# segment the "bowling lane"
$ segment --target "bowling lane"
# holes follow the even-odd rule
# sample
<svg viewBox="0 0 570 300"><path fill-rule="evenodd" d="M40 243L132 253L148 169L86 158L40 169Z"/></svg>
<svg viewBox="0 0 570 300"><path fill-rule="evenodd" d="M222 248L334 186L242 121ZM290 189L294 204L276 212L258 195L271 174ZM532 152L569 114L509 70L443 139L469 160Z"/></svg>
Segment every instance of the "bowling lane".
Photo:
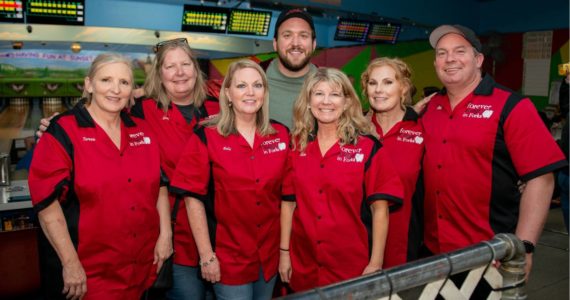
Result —
<svg viewBox="0 0 570 300"><path fill-rule="evenodd" d="M10 99L9 106L0 113L0 153L10 153L13 139L20 137L29 113L30 109L29 110L28 100L24 98L14 98Z"/></svg>

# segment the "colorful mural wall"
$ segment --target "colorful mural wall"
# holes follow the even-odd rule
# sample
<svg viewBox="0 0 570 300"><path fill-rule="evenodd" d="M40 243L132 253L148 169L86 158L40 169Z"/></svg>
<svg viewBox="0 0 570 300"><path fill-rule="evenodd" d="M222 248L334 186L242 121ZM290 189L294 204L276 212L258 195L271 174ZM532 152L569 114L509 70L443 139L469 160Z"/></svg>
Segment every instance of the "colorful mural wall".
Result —
<svg viewBox="0 0 570 300"><path fill-rule="evenodd" d="M360 76L369 61L379 56L398 57L410 65L413 71L413 81L418 91L413 100L419 100L423 87L430 86L442 87L437 78L433 66L433 50L427 41L411 41L390 45L385 44L375 45L344 47L318 50L312 60L315 65L339 68L355 80L355 87L360 94ZM516 91L521 91L523 82L522 33L502 34L501 50L505 58L495 64L495 69L493 74L493 58L489 56L485 58L484 70L494 76L499 83ZM568 43L569 29L554 30L553 35L550 81L558 81L562 79L557 73L558 64L569 61L568 53L569 53ZM236 59L230 59L212 60L210 66L210 78L223 78L229 64ZM539 110L544 108L548 103L548 97L530 96ZM275 53L253 56L251 59L258 61L264 61L275 57ZM482 38L482 43L485 44L487 38Z"/></svg>
<svg viewBox="0 0 570 300"><path fill-rule="evenodd" d="M83 82L90 64L101 51L83 51L77 54L53 50L12 50L8 51L0 51L0 97L53 97L80 96L83 90ZM142 84L145 77L143 67L148 59L147 54L135 53L125 54L133 60L135 80L138 84Z"/></svg>

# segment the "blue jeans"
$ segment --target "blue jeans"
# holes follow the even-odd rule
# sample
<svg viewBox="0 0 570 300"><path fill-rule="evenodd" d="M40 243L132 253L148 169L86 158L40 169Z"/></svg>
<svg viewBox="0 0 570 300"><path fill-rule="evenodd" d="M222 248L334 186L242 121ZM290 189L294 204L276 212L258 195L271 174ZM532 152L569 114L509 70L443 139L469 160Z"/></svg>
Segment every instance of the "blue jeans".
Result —
<svg viewBox="0 0 570 300"><path fill-rule="evenodd" d="M276 274L267 282L265 280L262 271L260 267L260 274L258 280L253 282L241 285L228 285L217 283L213 286L217 300L267 300L272 298L273 290L276 280Z"/></svg>
<svg viewBox="0 0 570 300"><path fill-rule="evenodd" d="M568 221L569 215L569 178L568 174L564 174L563 172L559 172L558 175L558 184L560 188L560 198L561 206L565 224L567 230L568 232L569 225Z"/></svg>
<svg viewBox="0 0 570 300"><path fill-rule="evenodd" d="M200 274L200 269L197 267L192 267L175 264L173 266L173 286L166 294L166 298L170 300L177 300L196 299L200 300L205 299L213 299L213 292L211 284L203 280Z"/></svg>

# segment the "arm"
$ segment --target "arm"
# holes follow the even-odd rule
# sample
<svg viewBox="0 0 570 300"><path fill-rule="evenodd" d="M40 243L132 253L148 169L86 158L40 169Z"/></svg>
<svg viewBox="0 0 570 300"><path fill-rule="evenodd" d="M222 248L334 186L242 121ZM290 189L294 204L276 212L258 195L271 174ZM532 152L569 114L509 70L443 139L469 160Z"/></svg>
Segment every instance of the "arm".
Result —
<svg viewBox="0 0 570 300"><path fill-rule="evenodd" d="M166 186L162 186L159 191L159 194L156 206L159 215L160 225L160 233L154 249L154 258L153 265L158 263L157 270L157 274L161 268L164 261L171 255L173 251L172 240L172 231L171 222L170 211L167 187Z"/></svg>
<svg viewBox="0 0 570 300"><path fill-rule="evenodd" d="M216 257L211 244L204 205L200 200L192 197L185 197L185 202L187 210L188 218L193 235L196 242L200 258L200 262L202 277L207 281L214 283L220 281L221 277L219 261Z"/></svg>
<svg viewBox="0 0 570 300"><path fill-rule="evenodd" d="M363 272L363 275L378 271L382 269L385 248L388 231L389 215L388 202L383 200L377 200L371 204L372 218L372 251L369 263L365 268Z"/></svg>
<svg viewBox="0 0 570 300"><path fill-rule="evenodd" d="M529 241L536 245L546 220L554 187L554 177L552 173L548 173L532 179L528 181L521 197L520 206L519 221L516 230L516 234L519 239ZM532 254L526 254L526 264L525 269L527 280L532 267Z"/></svg>
<svg viewBox="0 0 570 300"><path fill-rule="evenodd" d="M293 213L296 207L296 203L291 201L282 201L281 204L281 217L280 215L281 228L280 247L279 272L282 282L289 282L292 272L290 256L290 240L292 224Z"/></svg>
<svg viewBox="0 0 570 300"><path fill-rule="evenodd" d="M62 264L62 272L64 288L62 292L69 299L82 299L87 292L86 275L70 237L64 215L60 205L58 201L54 201L49 205L38 213L40 225L45 235L57 254Z"/></svg>

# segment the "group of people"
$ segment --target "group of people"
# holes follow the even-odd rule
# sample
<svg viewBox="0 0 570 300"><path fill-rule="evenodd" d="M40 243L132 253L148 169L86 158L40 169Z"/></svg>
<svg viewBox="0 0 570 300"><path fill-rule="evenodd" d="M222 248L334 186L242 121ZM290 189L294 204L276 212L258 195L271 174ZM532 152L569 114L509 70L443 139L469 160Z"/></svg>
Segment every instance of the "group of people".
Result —
<svg viewBox="0 0 570 300"><path fill-rule="evenodd" d="M196 57L184 38L157 43L156 56L144 86L145 98L132 105L133 81L128 60L116 54L102 54L94 61L85 82L85 99L70 111L53 118L38 144L29 175L30 192L45 236L41 243L42 282L48 299L138 299L152 283L163 262L174 252L174 283L165 296L169 299L271 299L277 278L299 292L399 265L426 255L451 251L488 239L498 232L514 232L527 246L527 275L532 263L532 251L544 224L554 183L552 172L568 165L540 119L530 100L504 89L480 71L483 60L480 42L470 29L456 25L440 25L429 37L435 52L434 69L446 89L411 108L412 70L398 58L379 58L371 61L361 78L361 86L372 110L363 115L361 103L347 75L335 68L318 68L309 62L316 45L314 25L310 15L299 8L281 12L276 24L274 47L278 55L266 68L246 59L230 64L217 100L209 96ZM178 210L174 231L170 225L170 212ZM521 195L518 180L527 183Z"/></svg>

